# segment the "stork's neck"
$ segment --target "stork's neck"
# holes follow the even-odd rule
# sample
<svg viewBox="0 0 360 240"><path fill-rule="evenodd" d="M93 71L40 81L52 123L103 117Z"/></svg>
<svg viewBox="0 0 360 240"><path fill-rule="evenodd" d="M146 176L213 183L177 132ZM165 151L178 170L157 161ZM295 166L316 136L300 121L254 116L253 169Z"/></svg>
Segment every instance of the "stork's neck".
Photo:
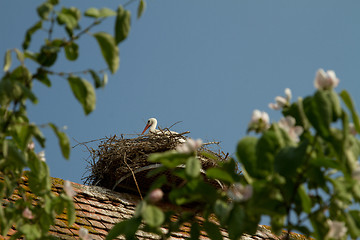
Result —
<svg viewBox="0 0 360 240"><path fill-rule="evenodd" d="M149 132L156 133L157 121L154 119L150 127Z"/></svg>

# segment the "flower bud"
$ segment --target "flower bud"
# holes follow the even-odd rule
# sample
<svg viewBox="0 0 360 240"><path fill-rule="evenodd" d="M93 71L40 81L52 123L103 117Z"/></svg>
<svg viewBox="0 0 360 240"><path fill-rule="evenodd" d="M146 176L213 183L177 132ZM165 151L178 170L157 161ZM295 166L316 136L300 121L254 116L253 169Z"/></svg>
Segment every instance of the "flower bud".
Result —
<svg viewBox="0 0 360 240"><path fill-rule="evenodd" d="M40 160L44 162L46 161L45 155L45 151L40 151L37 155L39 159Z"/></svg>
<svg viewBox="0 0 360 240"><path fill-rule="evenodd" d="M79 237L84 240L90 240L89 232L88 229L82 228L79 230Z"/></svg>
<svg viewBox="0 0 360 240"><path fill-rule="evenodd" d="M29 219L33 219L34 217L32 211L27 207L23 210L22 215L23 217Z"/></svg>
<svg viewBox="0 0 360 240"><path fill-rule="evenodd" d="M326 73L323 69L319 69L316 74L316 76L314 82L314 86L319 90L323 90L335 88L339 83L339 79L337 78L335 72L332 70L328 70Z"/></svg>
<svg viewBox="0 0 360 240"><path fill-rule="evenodd" d="M72 185L71 184L67 179L65 182L64 180L64 183L63 188L66 194L67 195L71 198L75 196L76 193L75 192L73 189Z"/></svg>
<svg viewBox="0 0 360 240"><path fill-rule="evenodd" d="M160 201L163 197L164 193L163 192L160 188L157 188L150 192L149 196L149 200L151 203L155 203Z"/></svg>

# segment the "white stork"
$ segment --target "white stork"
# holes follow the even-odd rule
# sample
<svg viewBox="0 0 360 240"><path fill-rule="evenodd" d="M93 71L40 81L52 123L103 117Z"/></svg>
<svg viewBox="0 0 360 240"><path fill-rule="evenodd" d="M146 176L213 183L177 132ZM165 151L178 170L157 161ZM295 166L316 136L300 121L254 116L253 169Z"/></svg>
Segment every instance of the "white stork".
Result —
<svg viewBox="0 0 360 240"><path fill-rule="evenodd" d="M179 133L173 131L167 130L162 130L156 129L157 125L157 119L153 118L149 118L151 119L148 119L147 123L142 133L143 134L145 133L147 129L149 129L149 133L156 134L174 135L178 135ZM186 141L182 138L179 138L179 142L184 142Z"/></svg>

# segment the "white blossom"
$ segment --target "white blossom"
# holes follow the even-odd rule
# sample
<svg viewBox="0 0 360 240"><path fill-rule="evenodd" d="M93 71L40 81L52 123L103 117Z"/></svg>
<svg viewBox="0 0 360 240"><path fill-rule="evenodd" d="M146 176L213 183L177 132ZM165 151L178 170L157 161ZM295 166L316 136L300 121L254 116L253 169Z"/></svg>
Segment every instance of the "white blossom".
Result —
<svg viewBox="0 0 360 240"><path fill-rule="evenodd" d="M314 87L320 90L331 89L337 87L338 83L339 85L339 80L336 76L335 72L332 70L328 70L326 73L323 69L319 69L316 74L316 75L314 82Z"/></svg>
<svg viewBox="0 0 360 240"><path fill-rule="evenodd" d="M253 189L251 185L247 185L245 186L239 183L235 183L228 189L227 194L230 199L236 202L239 202L246 201L252 197L253 193Z"/></svg>
<svg viewBox="0 0 360 240"><path fill-rule="evenodd" d="M82 228L79 230L79 237L84 240L89 240L92 238L90 238L88 229Z"/></svg>
<svg viewBox="0 0 360 240"><path fill-rule="evenodd" d="M279 96L275 97L275 103L269 103L269 108L273 109L274 110L279 110L283 108L284 106L288 106L292 97L292 93L290 89L288 88L286 88L285 91L285 97Z"/></svg>
<svg viewBox="0 0 360 240"><path fill-rule="evenodd" d="M35 149L35 143L32 141L30 141L27 146L28 150L32 151L33 150Z"/></svg>
<svg viewBox="0 0 360 240"><path fill-rule="evenodd" d="M65 181L64 182L63 188L66 194L67 195L71 198L75 196L76 195L75 191L74 191L72 186L70 182L70 181L67 180Z"/></svg>
<svg viewBox="0 0 360 240"><path fill-rule="evenodd" d="M39 159L40 160L44 162L46 161L45 155L45 151L40 151L37 155Z"/></svg>
<svg viewBox="0 0 360 240"><path fill-rule="evenodd" d="M33 219L34 217L34 216L31 210L27 207L23 210L22 215L23 217L29 219Z"/></svg>
<svg viewBox="0 0 360 240"><path fill-rule="evenodd" d="M248 131L254 130L254 131L258 133L263 131L269 128L270 126L270 121L269 116L266 112L255 109L253 112L251 120L248 126Z"/></svg>
<svg viewBox="0 0 360 240"><path fill-rule="evenodd" d="M329 230L326 236L326 239L340 239L346 235L347 229L344 222L328 220L327 221L329 228Z"/></svg>
<svg viewBox="0 0 360 240"><path fill-rule="evenodd" d="M303 127L299 126L295 126L296 122L295 118L294 118L290 116L285 117L287 118L282 118L278 123L280 128L281 128L288 133L289 137L294 141L297 142L299 141L299 137L303 132Z"/></svg>
<svg viewBox="0 0 360 240"><path fill-rule="evenodd" d="M261 112L261 111L256 109L256 110L253 111L252 118L250 123L258 123L260 121L265 122L263 123L269 124L270 121L269 116L265 111Z"/></svg>
<svg viewBox="0 0 360 240"><path fill-rule="evenodd" d="M190 138L186 140L187 141L181 144L176 147L176 150L181 153L191 153L197 150L202 144L202 140L200 139L194 140Z"/></svg>
<svg viewBox="0 0 360 240"><path fill-rule="evenodd" d="M160 188L155 188L157 189L152 190L149 195L149 200L151 203L155 203L160 201L163 197L164 193L163 192Z"/></svg>

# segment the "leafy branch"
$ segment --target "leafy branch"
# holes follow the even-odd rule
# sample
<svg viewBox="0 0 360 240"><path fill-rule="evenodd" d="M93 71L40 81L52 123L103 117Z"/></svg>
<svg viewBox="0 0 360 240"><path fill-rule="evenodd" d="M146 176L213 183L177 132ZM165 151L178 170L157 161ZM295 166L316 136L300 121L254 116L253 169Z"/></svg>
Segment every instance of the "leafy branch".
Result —
<svg viewBox="0 0 360 240"><path fill-rule="evenodd" d="M95 108L96 99L95 88L104 87L107 82L107 70L115 74L119 66L118 45L127 38L130 30L130 13L120 5L117 12L107 8L98 9L90 8L82 14L95 20L81 32L81 21L82 12L75 7L59 7L60 0L47 0L36 8L39 17L38 21L26 31L25 37L22 45L22 51L16 48L5 51L4 74L1 78L0 85L0 203L0 234L5 237L11 227L15 227L17 232L12 238L41 239L49 239L49 227L54 224L55 217L66 209L69 227L75 222L75 210L72 199L73 192L69 183L65 181L64 186L64 192L56 197L51 190L51 181L44 151L35 152L35 141L40 148L45 148L46 139L40 129L43 125L37 125L31 122L27 114L27 106L31 101L34 105L39 101L32 89L34 83L38 81L51 88L51 77L55 75L65 77L75 97L82 107L86 115L91 113ZM79 61L79 49L81 45L78 40L91 30L95 26L101 24L104 20L111 17L115 17L113 33L98 32L91 35L97 41L108 68L98 71L90 69L79 72L55 72L50 68L57 62L60 51L64 51L67 61ZM70 141L65 132L52 123L48 123L44 126L51 128L58 139L63 158L69 159L70 154ZM33 34L45 34L45 40L38 51L29 51ZM21 186L22 178L26 178L34 198L27 197ZM63 28L67 34L62 38L53 38L54 31L58 28ZM94 81L93 85L77 75L90 74ZM26 66L26 60L32 61L38 65L34 71ZM20 65L12 67L12 56L14 52ZM8 201L16 190L19 194L20 199ZM32 205L35 198L36 204ZM103 75L101 79L99 74Z"/></svg>

